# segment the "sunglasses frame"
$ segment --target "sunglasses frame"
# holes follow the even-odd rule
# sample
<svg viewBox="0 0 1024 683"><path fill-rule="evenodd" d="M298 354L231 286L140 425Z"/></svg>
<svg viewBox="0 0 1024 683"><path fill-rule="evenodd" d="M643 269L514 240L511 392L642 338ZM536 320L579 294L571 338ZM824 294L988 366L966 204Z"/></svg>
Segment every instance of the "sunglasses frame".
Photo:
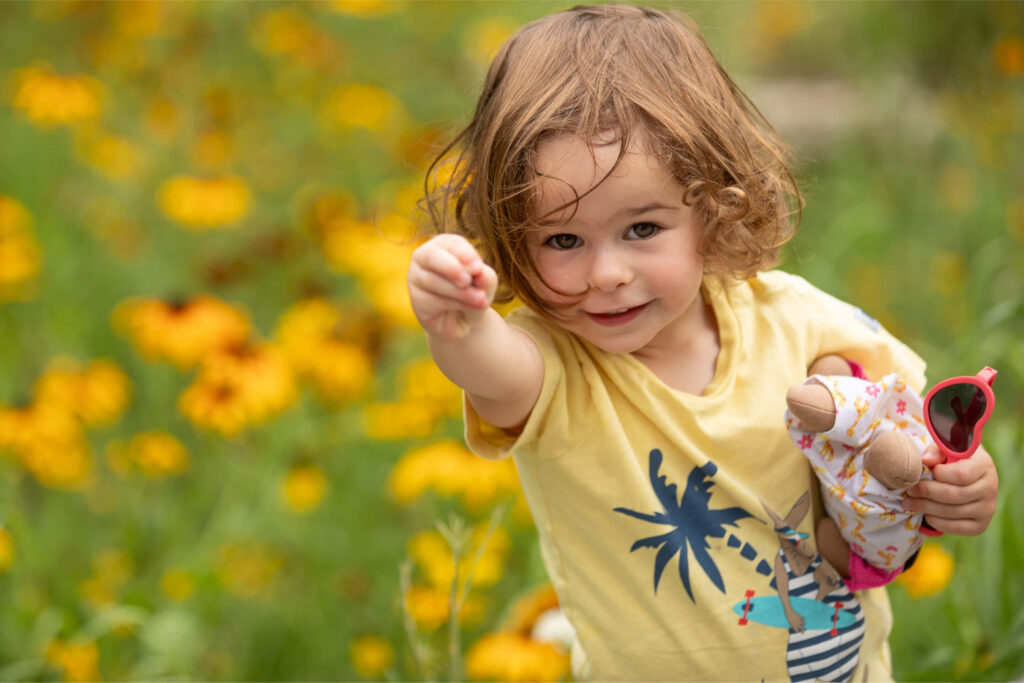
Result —
<svg viewBox="0 0 1024 683"><path fill-rule="evenodd" d="M926 426L933 440L945 458L944 463L950 463L969 458L981 444L981 435L982 429L989 419L994 409L995 397L991 387L998 372L987 365L975 377L967 376L954 377L945 380L934 386L927 394L924 401L924 418ZM929 416L930 412L929 407L934 396L943 389L949 386L959 384L969 384L981 390L985 397L986 403L984 412L974 425L969 446L966 451L958 452L952 450L946 446L938 435Z"/></svg>

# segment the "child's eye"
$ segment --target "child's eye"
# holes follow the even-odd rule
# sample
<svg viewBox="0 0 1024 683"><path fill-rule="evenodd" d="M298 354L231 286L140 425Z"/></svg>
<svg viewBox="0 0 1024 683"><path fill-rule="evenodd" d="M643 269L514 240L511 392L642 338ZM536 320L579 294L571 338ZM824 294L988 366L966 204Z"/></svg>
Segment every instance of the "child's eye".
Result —
<svg viewBox="0 0 1024 683"><path fill-rule="evenodd" d="M649 238L656 234L659 230L658 226L652 223L637 223L630 227L627 233L627 237L635 239L644 239Z"/></svg>
<svg viewBox="0 0 1024 683"><path fill-rule="evenodd" d="M546 240L546 244L556 249L563 250L571 249L580 245L580 239L578 236L571 234L563 233L551 236Z"/></svg>

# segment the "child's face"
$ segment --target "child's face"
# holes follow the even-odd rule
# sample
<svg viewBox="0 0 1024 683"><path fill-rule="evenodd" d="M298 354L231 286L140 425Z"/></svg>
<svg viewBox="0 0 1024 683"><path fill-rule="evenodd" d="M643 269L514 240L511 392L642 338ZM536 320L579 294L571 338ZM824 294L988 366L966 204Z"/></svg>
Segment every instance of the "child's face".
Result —
<svg viewBox="0 0 1024 683"><path fill-rule="evenodd" d="M530 248L539 272L553 288L582 298L561 296L539 282L533 283L544 300L556 305L567 319L559 322L563 327L609 352L639 353L679 349L706 323L700 288L703 273L702 260L698 252L702 224L694 211L683 203L683 188L664 166L634 144L611 175L579 202L574 214L571 207L544 220L551 222L530 238ZM581 196L590 190L614 165L619 153L619 143L590 146L578 137L564 135L541 143L536 161L540 179L539 212L542 217L575 197L566 182Z"/></svg>

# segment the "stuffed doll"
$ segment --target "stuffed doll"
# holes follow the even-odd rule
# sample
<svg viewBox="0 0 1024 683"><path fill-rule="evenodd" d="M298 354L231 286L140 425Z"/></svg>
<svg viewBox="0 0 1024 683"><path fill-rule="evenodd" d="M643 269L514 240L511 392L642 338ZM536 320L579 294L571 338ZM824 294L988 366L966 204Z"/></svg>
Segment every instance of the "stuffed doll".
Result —
<svg viewBox="0 0 1024 683"><path fill-rule="evenodd" d="M922 465L921 454L930 441L923 419L923 400L894 373L874 383L867 380L860 366L836 356L825 356L812 364L806 383L791 388L787 395L787 426L794 442L809 461L820 481L823 501L829 517L820 521L817 530L819 552L847 579L852 591L891 583L922 544L922 514L903 510L902 502L908 487L932 474Z"/></svg>

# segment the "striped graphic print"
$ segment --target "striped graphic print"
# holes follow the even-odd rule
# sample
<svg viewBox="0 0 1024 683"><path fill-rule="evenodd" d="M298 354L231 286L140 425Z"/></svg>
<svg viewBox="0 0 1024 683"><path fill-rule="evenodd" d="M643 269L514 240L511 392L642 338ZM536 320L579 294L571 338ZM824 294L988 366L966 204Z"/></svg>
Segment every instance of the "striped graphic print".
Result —
<svg viewBox="0 0 1024 683"><path fill-rule="evenodd" d="M833 636L829 630L807 630L801 633L790 630L787 652L787 663L788 673L792 681L845 681L850 679L857 664L860 648L865 632L864 616L859 603L847 586L843 585L824 597L823 602L828 604L841 603L844 610L852 612L855 618L853 623L841 629ZM784 565L789 578L789 596L815 599L819 587L814 577L814 570L823 562L819 556L801 576L795 576L783 556Z"/></svg>

